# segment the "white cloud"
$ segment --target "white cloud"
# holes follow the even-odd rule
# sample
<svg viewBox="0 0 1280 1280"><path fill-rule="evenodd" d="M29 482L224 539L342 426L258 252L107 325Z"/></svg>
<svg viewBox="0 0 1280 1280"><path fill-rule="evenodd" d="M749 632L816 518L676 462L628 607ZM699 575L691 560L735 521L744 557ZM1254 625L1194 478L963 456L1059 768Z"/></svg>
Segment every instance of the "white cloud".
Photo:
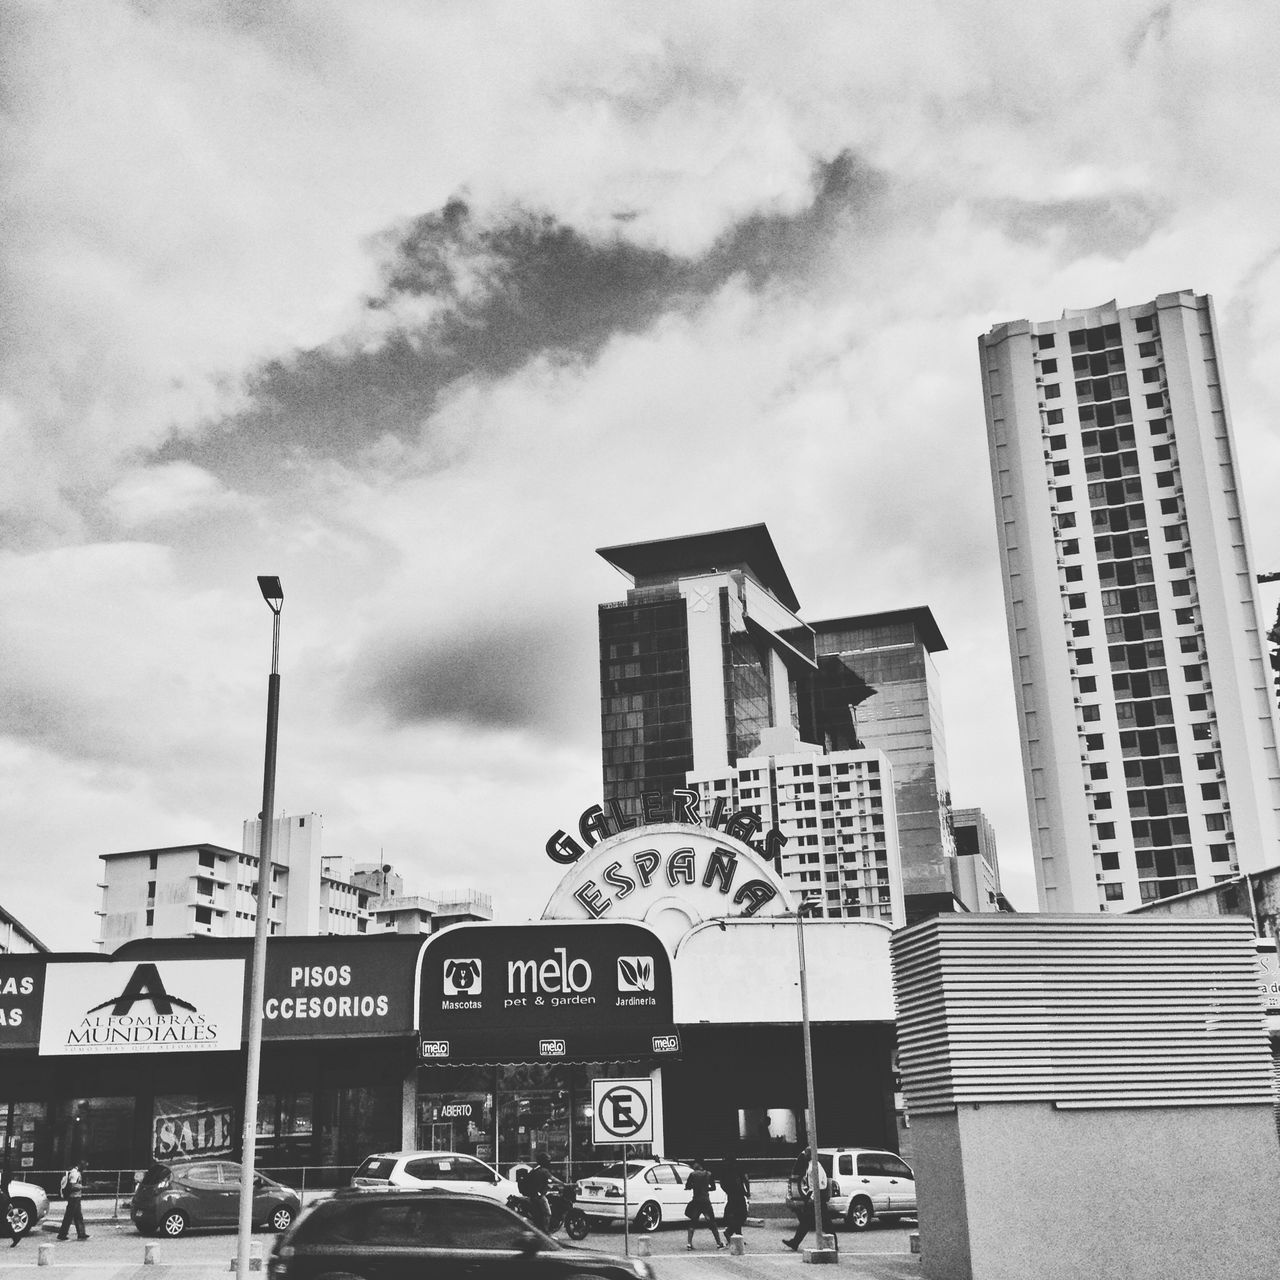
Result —
<svg viewBox="0 0 1280 1280"><path fill-rule="evenodd" d="M541 839L595 796L595 605L626 586L591 550L603 544L766 519L809 614L929 603L952 648L941 656L955 796L994 815L1003 847L1025 867L1026 828L988 490L975 338L994 322L1187 287L1216 294L1259 568L1280 568L1280 460L1272 370L1280 344L1274 238L1280 140L1273 83L1280 33L1264 8L1237 0L1154 9L1146 3L1000 9L983 3L703 4L657 4L73 5L14 7L7 80L0 494L5 845L41 849L70 880L101 851L195 838L234 844L257 799L267 618L252 577L276 571L287 585L281 796L291 808L324 810L330 851L406 862L424 890L442 875L513 884L530 903L542 892ZM875 181L809 238L795 241L779 280L732 279L577 360L546 352L500 376L459 381L416 422L373 428L351 457L277 451L268 492L245 495L217 468L158 453L169 438L202 432L234 452L227 416L251 404L268 453L293 406L262 401L261 365L319 345L338 356L377 352L440 314L435 299L401 294L383 312L365 310L399 230L460 194L486 217L518 205L604 243L615 235L670 254L702 254L744 219L794 216L807 209L815 167L849 150ZM582 728L549 748L547 731L396 723L350 702L362 662L389 636L447 650L460 634L492 635L503 615L559 623L560 665L539 692ZM495 853L495 821L519 856ZM39 891L18 877L19 903Z"/></svg>

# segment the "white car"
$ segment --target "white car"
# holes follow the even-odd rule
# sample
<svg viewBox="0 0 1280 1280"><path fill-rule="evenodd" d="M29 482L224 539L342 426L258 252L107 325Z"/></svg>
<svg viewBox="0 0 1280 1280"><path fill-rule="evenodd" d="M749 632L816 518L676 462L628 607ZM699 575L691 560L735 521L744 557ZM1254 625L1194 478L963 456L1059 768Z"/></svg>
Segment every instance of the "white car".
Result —
<svg viewBox="0 0 1280 1280"><path fill-rule="evenodd" d="M9 1212L9 1219L15 1229L21 1234L25 1234L38 1226L48 1212L49 1200L47 1193L38 1185L12 1179L8 1188L11 1201Z"/></svg>
<svg viewBox="0 0 1280 1280"><path fill-rule="evenodd" d="M819 1160L828 1180L825 1208L831 1228L840 1223L855 1231L867 1230L874 1218L895 1222L899 1217L916 1217L917 1207L914 1175L909 1165L894 1153L876 1149L837 1147L818 1149ZM807 1152L798 1157L789 1180L788 1199L794 1213L808 1196L810 1172Z"/></svg>
<svg viewBox="0 0 1280 1280"><path fill-rule="evenodd" d="M351 1179L351 1187L386 1189L390 1187L431 1188L484 1195L505 1205L510 1198L520 1196L517 1185L484 1162L465 1154L447 1151L413 1151L373 1154L364 1160Z"/></svg>
<svg viewBox="0 0 1280 1280"><path fill-rule="evenodd" d="M577 1206L592 1220L621 1223L625 1213L630 1216L637 1230L655 1232L664 1221L686 1222L685 1209L691 1199L685 1183L693 1171L692 1166L678 1162L653 1159L627 1161L624 1172L621 1163L607 1166L601 1174L578 1182ZM723 1189L716 1182L709 1198L717 1220L723 1216L727 1198Z"/></svg>

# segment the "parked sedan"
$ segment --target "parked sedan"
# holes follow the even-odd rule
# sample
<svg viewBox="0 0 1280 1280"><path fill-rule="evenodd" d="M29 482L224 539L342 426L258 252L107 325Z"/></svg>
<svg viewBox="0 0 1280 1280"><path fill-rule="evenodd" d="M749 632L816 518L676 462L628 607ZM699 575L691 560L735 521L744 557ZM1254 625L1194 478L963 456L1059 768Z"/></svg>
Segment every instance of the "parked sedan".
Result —
<svg viewBox="0 0 1280 1280"><path fill-rule="evenodd" d="M9 1186L9 1194L11 1198L9 1217L11 1224L19 1234L24 1234L38 1226L48 1212L49 1202L47 1193L38 1185L19 1180L11 1180Z"/></svg>
<svg viewBox="0 0 1280 1280"><path fill-rule="evenodd" d="M625 1213L631 1217L636 1228L646 1232L656 1231L664 1221L685 1222L684 1211L691 1197L686 1184L693 1167L683 1163L659 1160L634 1160L616 1164L606 1167L602 1173L579 1181L577 1205L591 1221L622 1223ZM717 1183L709 1196L716 1218L722 1217L727 1199L726 1192Z"/></svg>
<svg viewBox="0 0 1280 1280"><path fill-rule="evenodd" d="M347 1189L310 1207L276 1243L268 1264L271 1280L416 1280L429 1275L447 1280L464 1275L479 1280L654 1280L649 1264L563 1244L542 1233L492 1197L437 1189L376 1191Z"/></svg>
<svg viewBox="0 0 1280 1280"><path fill-rule="evenodd" d="M131 1200L131 1218L136 1228L142 1233L156 1233L173 1238L182 1237L190 1227L235 1226L239 1219L241 1166L233 1161L196 1159L153 1164L144 1174ZM280 1232L288 1228L300 1210L300 1198L294 1190L255 1171L252 1223Z"/></svg>

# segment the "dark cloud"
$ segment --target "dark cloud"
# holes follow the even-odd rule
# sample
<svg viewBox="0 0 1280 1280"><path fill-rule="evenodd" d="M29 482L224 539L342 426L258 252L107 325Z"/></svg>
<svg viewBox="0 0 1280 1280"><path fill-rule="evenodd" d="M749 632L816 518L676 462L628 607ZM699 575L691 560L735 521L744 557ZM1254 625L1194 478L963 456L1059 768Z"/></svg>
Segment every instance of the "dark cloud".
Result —
<svg viewBox="0 0 1280 1280"><path fill-rule="evenodd" d="M589 361L614 335L641 332L663 314L695 306L733 276L742 275L758 285L804 273L824 243L867 209L885 182L849 154L815 166L813 202L797 214L751 217L732 229L701 258L683 258L635 245L622 238L592 240L543 213L512 209L497 217L481 217L460 199L417 219L389 238L381 290L365 302L371 321L383 319L386 333L363 349L355 341L302 352L266 365L249 381L252 408L214 429L204 440L172 442L162 457L190 459L249 488L273 476L292 458L322 456L348 458L383 436L414 437L444 391L466 377L501 377L540 355Z"/></svg>
<svg viewBox="0 0 1280 1280"><path fill-rule="evenodd" d="M597 694L591 685L595 653L578 653L555 620L520 620L517 616L445 637L406 636L380 643L351 666L358 673L347 690L348 703L376 710L397 726L446 722L486 730L509 730L579 737L594 724L587 702ZM566 690L579 690L580 699L566 698Z"/></svg>
<svg viewBox="0 0 1280 1280"><path fill-rule="evenodd" d="M1066 260L1094 255L1120 258L1146 243L1165 220L1165 213L1137 194L1120 196L1041 202L1023 201L988 201L979 205L980 212L988 219L998 224L1013 240L1042 248L1057 238L1060 259Z"/></svg>

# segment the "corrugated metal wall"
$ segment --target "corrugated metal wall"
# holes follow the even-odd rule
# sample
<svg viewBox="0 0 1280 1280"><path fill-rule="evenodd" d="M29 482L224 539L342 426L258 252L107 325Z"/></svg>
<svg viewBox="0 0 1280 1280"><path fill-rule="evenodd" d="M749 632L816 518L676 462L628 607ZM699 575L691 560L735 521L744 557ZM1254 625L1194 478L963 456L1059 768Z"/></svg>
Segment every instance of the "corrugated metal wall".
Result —
<svg viewBox="0 0 1280 1280"><path fill-rule="evenodd" d="M909 1114L943 1113L962 1103L1049 1101L1063 1107L1276 1104L1275 1069L1258 995L1253 930L1246 920L1053 916L973 916L938 917L894 935L892 947L901 1070Z"/></svg>

